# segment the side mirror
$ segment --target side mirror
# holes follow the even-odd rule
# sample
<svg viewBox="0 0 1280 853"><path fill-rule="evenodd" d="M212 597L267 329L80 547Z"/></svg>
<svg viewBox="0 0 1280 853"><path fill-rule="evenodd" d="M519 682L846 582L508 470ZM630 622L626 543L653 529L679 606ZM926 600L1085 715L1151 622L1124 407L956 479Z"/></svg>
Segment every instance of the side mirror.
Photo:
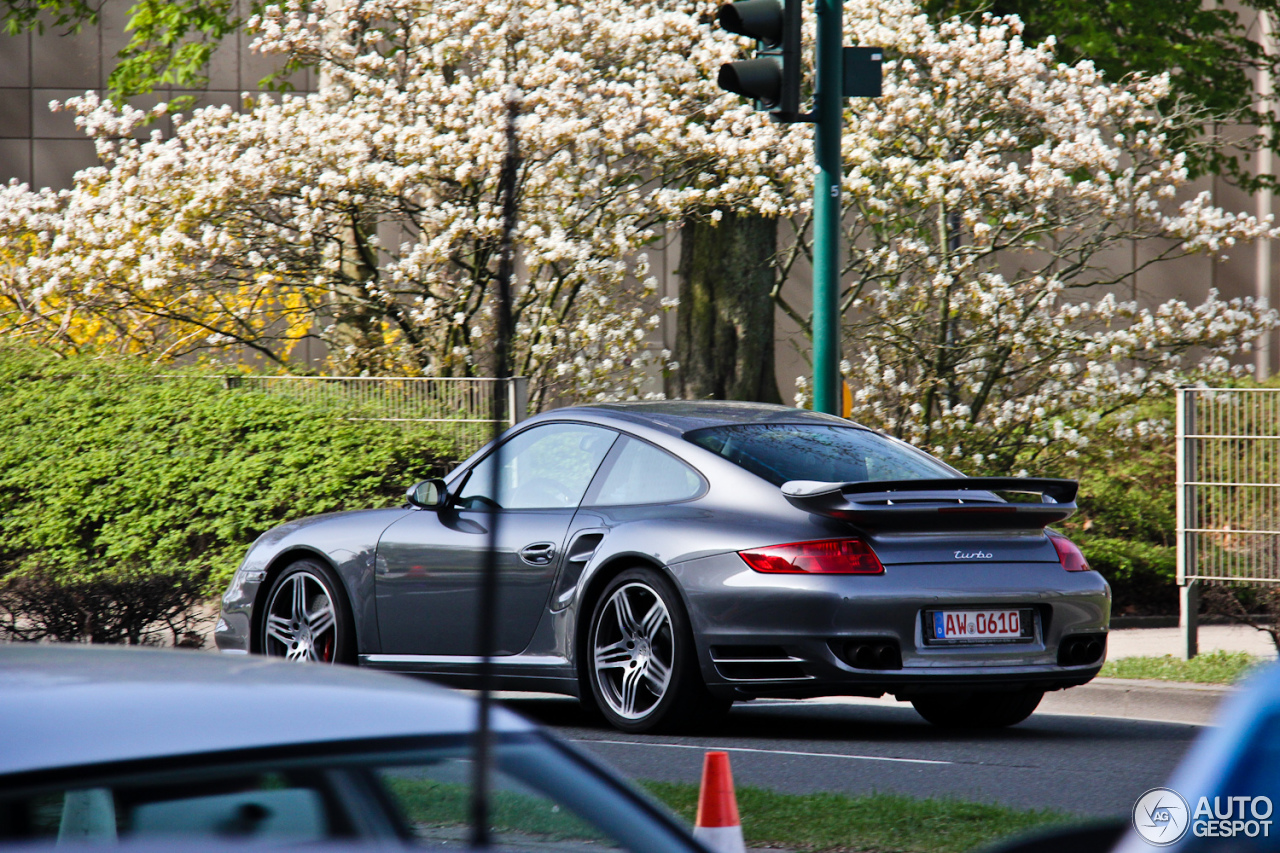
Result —
<svg viewBox="0 0 1280 853"><path fill-rule="evenodd" d="M445 482L441 479L431 479L417 483L406 492L406 499L410 505L424 509L438 509L444 506L449 496Z"/></svg>

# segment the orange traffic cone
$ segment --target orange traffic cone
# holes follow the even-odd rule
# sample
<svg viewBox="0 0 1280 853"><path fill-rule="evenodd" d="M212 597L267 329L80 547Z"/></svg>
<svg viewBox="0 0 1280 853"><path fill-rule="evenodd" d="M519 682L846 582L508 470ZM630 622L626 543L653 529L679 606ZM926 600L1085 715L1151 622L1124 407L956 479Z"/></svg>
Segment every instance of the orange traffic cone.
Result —
<svg viewBox="0 0 1280 853"><path fill-rule="evenodd" d="M697 813L693 835L709 849L718 853L745 853L745 845L734 790L728 755L721 751L706 752Z"/></svg>

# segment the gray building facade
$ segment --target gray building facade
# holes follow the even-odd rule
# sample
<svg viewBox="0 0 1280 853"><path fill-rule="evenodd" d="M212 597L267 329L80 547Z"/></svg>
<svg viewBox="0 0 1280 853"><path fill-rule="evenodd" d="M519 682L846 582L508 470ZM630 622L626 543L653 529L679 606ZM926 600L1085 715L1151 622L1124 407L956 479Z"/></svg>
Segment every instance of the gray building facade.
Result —
<svg viewBox="0 0 1280 853"><path fill-rule="evenodd" d="M85 25L77 34L49 28L42 33L26 33L14 36L0 34L0 181L16 179L35 188L49 187L56 189L70 187L75 171L98 164L92 141L75 127L74 114L67 111L51 112L49 104L93 91L106 95L108 77L129 37L125 32L130 0L104 0L97 25ZM253 38L239 31L222 42L209 65L207 86L199 90L165 88L135 100L134 105L145 109L179 95L196 95L198 105L242 104L242 94L257 90L259 81L273 71L277 63L248 49ZM310 76L303 71L289 81L299 90L309 89ZM167 121L153 126L167 132Z"/></svg>

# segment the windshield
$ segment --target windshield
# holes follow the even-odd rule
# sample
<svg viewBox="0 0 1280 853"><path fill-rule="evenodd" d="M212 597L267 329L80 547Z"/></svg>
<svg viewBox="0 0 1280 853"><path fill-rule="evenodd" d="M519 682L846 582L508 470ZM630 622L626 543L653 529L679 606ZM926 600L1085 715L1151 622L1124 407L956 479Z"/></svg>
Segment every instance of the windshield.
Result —
<svg viewBox="0 0 1280 853"><path fill-rule="evenodd" d="M0 783L0 849L12 843L66 842L108 846L154 843L145 850L179 849L210 840L254 849L355 839L386 844L388 833L433 850L464 846L470 830L472 750L467 736L389 739L384 748L354 749L346 743L248 752L243 756L185 756L132 765L128 763L50 773L28 786ZM658 853L689 849L680 830L645 804L539 734L499 734L494 745L489 814L491 835L497 847L564 853L595 851Z"/></svg>
<svg viewBox="0 0 1280 853"><path fill-rule="evenodd" d="M824 482L849 482L960 477L958 472L918 450L865 429L814 424L747 424L700 429L686 434L685 439L717 454L777 486L791 480L810 480Z"/></svg>

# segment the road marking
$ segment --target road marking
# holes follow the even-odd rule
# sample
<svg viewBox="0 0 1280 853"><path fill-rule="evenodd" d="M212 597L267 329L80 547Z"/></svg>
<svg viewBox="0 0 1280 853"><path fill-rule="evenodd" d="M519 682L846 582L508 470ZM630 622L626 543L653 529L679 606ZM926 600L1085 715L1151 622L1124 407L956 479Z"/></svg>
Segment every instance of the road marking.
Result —
<svg viewBox="0 0 1280 853"><path fill-rule="evenodd" d="M610 740L598 739L577 739L577 742L587 744L595 743L617 745L645 746L684 749L699 750L717 749L732 752L758 753L789 756L830 758L852 760L889 762L930 765L952 765L956 763L951 761L918 759L864 755L793 751L753 748L682 744Z"/></svg>
<svg viewBox="0 0 1280 853"><path fill-rule="evenodd" d="M741 705L742 708L775 707L811 707L827 705L860 706L888 707L909 710L911 706L892 697L880 697L876 698L862 697L823 697L818 699L769 701L755 700Z"/></svg>

